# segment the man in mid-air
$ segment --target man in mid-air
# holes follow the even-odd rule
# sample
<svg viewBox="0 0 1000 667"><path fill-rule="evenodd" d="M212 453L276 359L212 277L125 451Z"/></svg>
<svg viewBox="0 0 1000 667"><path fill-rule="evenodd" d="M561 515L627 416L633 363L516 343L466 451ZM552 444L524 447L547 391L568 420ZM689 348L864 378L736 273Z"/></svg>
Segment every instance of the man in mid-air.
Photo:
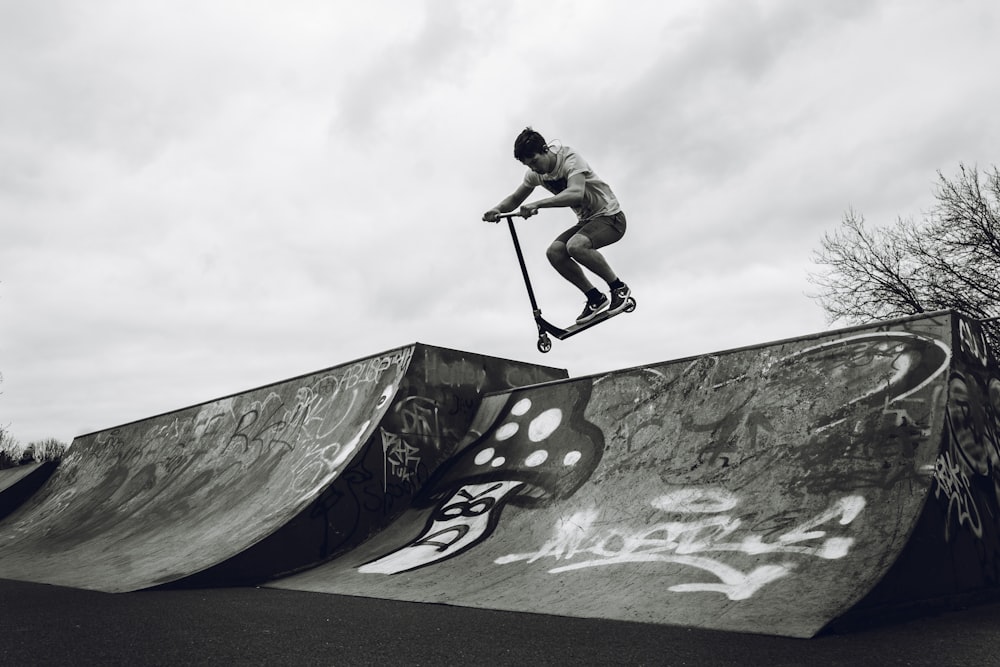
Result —
<svg viewBox="0 0 1000 667"><path fill-rule="evenodd" d="M631 290L618 276L598 249L621 240L626 230L626 220L618 201L608 184L601 180L582 157L569 146L550 146L539 133L528 127L515 140L513 156L529 168L517 189L484 215L484 221L497 222L500 214L509 212L520 206L519 213L526 218L535 214L539 208L570 207L577 214L578 223L557 236L547 249L548 260L561 276L586 294L587 303L576 323L583 324L590 321L607 308L611 314L625 309ZM582 268L587 269L609 284L610 299L592 284ZM539 184L553 195L530 203L524 203Z"/></svg>

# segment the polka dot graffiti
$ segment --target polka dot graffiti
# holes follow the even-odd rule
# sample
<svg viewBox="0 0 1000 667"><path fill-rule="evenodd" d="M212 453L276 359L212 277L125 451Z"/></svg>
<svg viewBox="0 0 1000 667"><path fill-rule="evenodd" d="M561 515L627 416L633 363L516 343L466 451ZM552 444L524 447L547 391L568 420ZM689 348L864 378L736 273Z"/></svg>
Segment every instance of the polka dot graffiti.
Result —
<svg viewBox="0 0 1000 667"><path fill-rule="evenodd" d="M528 422L527 434L528 440L534 443L540 443L551 437L559 428L563 420L563 411L557 408L551 408L540 413ZM508 461L506 456L498 456L495 447L485 447L476 453L474 461L477 466L489 466L495 468L502 466ZM494 435L495 441L504 442L516 437L521 430L520 424L510 420L496 428ZM534 449L524 457L520 464L527 468L536 468L544 464L549 459L550 453L547 449ZM513 405L510 411L510 416L525 416L533 405L529 399L522 399ZM563 453L562 462L563 466L575 466L582 458L582 452L575 450Z"/></svg>
<svg viewBox="0 0 1000 667"><path fill-rule="evenodd" d="M447 463L425 497L437 506L420 536L411 542L359 568L361 572L394 574L442 560L467 550L486 539L497 526L503 506L509 503L527 507L535 507L568 497L588 479L601 459L604 447L603 432L584 417L591 386L584 383L567 383L548 388L539 394L546 400L533 400L522 394L513 396L492 427Z"/></svg>

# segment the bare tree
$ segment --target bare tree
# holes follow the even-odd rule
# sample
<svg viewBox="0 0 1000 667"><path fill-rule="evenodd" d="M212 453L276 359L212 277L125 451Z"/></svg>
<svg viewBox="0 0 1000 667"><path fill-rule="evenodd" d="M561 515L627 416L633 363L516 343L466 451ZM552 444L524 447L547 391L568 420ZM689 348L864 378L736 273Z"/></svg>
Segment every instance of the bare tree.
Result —
<svg viewBox="0 0 1000 667"><path fill-rule="evenodd" d="M10 435L9 427L0 424L0 469L12 467L19 464L23 453L23 449L19 442Z"/></svg>
<svg viewBox="0 0 1000 667"><path fill-rule="evenodd" d="M938 172L934 207L922 222L898 218L893 225L873 228L866 225L863 216L849 209L839 230L824 235L820 249L814 255L814 263L826 267L810 275L810 281L821 290L815 295L831 321L855 323L953 308L983 322L994 349L1000 350L1000 224L1000 171L995 167L982 175L975 167L960 165L959 172L952 180Z"/></svg>
<svg viewBox="0 0 1000 667"><path fill-rule="evenodd" d="M30 443L27 447L22 446L10 433L9 425L0 424L0 469L10 468L35 462L58 461L62 459L68 449L68 445L53 438L43 440ZM0 374L0 383L3 379L2 374Z"/></svg>
<svg viewBox="0 0 1000 667"><path fill-rule="evenodd" d="M21 462L25 463L53 461L58 461L62 459L68 447L67 445L53 438L49 438L44 440L32 442L22 451Z"/></svg>
<svg viewBox="0 0 1000 667"><path fill-rule="evenodd" d="M21 455L21 448L19 443L11 435L9 429L9 425L0 424L0 469L12 467L18 463ZM0 383L3 383L3 376L0 372Z"/></svg>

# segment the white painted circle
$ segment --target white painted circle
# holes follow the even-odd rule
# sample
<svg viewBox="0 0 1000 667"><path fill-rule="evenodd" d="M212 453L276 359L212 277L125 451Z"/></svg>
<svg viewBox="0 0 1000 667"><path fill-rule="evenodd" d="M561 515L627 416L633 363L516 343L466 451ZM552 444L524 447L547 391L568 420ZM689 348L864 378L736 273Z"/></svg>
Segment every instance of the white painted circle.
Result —
<svg viewBox="0 0 1000 667"><path fill-rule="evenodd" d="M481 451L475 456L474 461L477 465L484 465L490 461L494 457L495 451L493 448L486 448Z"/></svg>
<svg viewBox="0 0 1000 667"><path fill-rule="evenodd" d="M562 411L556 407L543 412L532 420L529 426L528 435L529 439L533 442L540 442L548 437L561 425Z"/></svg>
<svg viewBox="0 0 1000 667"><path fill-rule="evenodd" d="M507 423L498 428L496 432L496 439L500 441L506 440L514 436L519 431L519 425L512 422L511 423Z"/></svg>
<svg viewBox="0 0 1000 667"><path fill-rule="evenodd" d="M736 507L739 503L738 497L723 488L687 488L674 491L660 496L652 501L653 506L664 511L683 513L700 513L704 514L726 512Z"/></svg>
<svg viewBox="0 0 1000 667"><path fill-rule="evenodd" d="M525 398L520 400L513 406L510 413L516 416L521 416L527 413L530 409L532 404L530 399Z"/></svg>
<svg viewBox="0 0 1000 667"><path fill-rule="evenodd" d="M582 453L578 451L572 451L567 453L564 457L563 461L563 465L570 466L574 465L580 461L582 457Z"/></svg>
<svg viewBox="0 0 1000 667"><path fill-rule="evenodd" d="M548 457L548 452L545 450L537 450L531 453L525 460L525 465L528 467L536 467L544 463Z"/></svg>

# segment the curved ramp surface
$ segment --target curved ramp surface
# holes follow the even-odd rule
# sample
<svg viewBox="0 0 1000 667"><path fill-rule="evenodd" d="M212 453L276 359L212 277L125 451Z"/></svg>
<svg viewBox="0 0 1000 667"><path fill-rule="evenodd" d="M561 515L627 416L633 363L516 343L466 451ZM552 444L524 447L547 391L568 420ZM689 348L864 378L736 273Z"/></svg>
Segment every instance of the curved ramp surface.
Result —
<svg viewBox="0 0 1000 667"><path fill-rule="evenodd" d="M458 452L428 482L419 503L381 533L347 555L271 585L295 589L512 610L809 637L854 608L904 601L898 591L908 590L909 600L995 583L1000 562L995 556L1000 459L997 449L1000 379L977 325L952 312L937 314L511 391L486 397L474 430ZM900 554L916 541L946 554L930 565L965 572L965 582L945 581L933 592L926 584L920 548L905 568ZM894 581L888 592L870 597L881 581ZM968 555L955 555L957 542L967 543Z"/></svg>
<svg viewBox="0 0 1000 667"><path fill-rule="evenodd" d="M52 461L37 462L0 470L0 519L4 518L16 509L23 503L48 480L59 463Z"/></svg>
<svg viewBox="0 0 1000 667"><path fill-rule="evenodd" d="M214 567L248 550L259 549L262 557L241 566L259 578L321 561L324 553L290 549L294 558L269 563L264 556L274 552L262 546L300 515L313 516L312 505L358 457L376 448L383 465L378 481L392 482L433 472L430 461L449 455L469 427L483 392L563 377L566 372L415 344L313 374L78 438L54 475L26 504L0 524L0 577L116 592L161 585ZM298 531L299 536L312 530L317 543L329 542L328 532L346 532L325 514ZM363 518L376 528L392 516L380 505ZM405 488L396 500L400 510L406 506ZM355 515L350 530L361 530Z"/></svg>

